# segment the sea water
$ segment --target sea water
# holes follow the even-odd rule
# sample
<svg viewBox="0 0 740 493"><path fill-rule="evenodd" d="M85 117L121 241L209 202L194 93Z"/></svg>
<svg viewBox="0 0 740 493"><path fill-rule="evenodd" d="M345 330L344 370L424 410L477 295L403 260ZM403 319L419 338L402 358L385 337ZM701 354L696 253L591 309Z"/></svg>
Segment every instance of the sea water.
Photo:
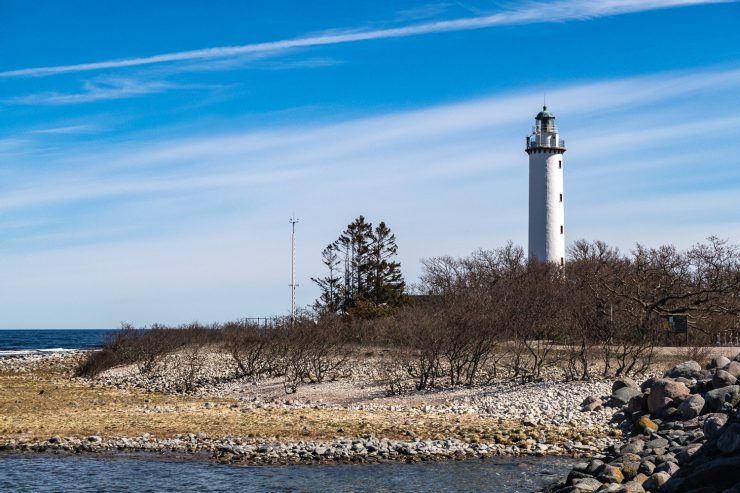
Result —
<svg viewBox="0 0 740 493"><path fill-rule="evenodd" d="M327 492L335 493L364 492L430 493L435 492L483 492L524 493L534 491L564 475L573 463L573 459L557 457L529 458L499 458L405 464L397 463L353 465L236 466L215 464L204 460L175 460L142 453L126 455L89 456L14 454L0 455L0 492L118 492L122 493L167 492Z"/></svg>
<svg viewBox="0 0 740 493"><path fill-rule="evenodd" d="M56 352L81 349L85 350L98 348L102 346L108 336L114 332L109 330L99 329L90 329L88 330L0 330L0 357L35 353Z"/></svg>

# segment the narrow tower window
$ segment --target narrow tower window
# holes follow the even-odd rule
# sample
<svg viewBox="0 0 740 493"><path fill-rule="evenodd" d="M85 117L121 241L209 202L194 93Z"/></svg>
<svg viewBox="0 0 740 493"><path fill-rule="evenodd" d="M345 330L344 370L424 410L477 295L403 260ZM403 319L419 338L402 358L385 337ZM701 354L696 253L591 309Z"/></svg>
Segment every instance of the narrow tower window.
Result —
<svg viewBox="0 0 740 493"><path fill-rule="evenodd" d="M563 201L563 195L562 193L559 195L560 199L561 204Z"/></svg>
<svg viewBox="0 0 740 493"><path fill-rule="evenodd" d="M562 169L562 160L559 160L559 169Z"/></svg>
<svg viewBox="0 0 740 493"><path fill-rule="evenodd" d="M564 228L562 224L560 227L560 234L563 234L564 232Z"/></svg>
<svg viewBox="0 0 740 493"><path fill-rule="evenodd" d="M560 259L560 265L563 266L564 266L564 259L562 256Z"/></svg>

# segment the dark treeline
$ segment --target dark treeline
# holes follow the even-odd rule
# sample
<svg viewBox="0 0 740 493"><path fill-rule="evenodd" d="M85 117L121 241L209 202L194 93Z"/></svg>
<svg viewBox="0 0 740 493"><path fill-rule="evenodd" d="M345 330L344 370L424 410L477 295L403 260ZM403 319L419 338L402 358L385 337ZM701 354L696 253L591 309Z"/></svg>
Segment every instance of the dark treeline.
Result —
<svg viewBox="0 0 740 493"><path fill-rule="evenodd" d="M320 294L314 305L314 309L321 314L344 314L357 315L364 318L387 315L406 302L406 286L400 268L400 263L395 259L398 249L395 236L383 220L375 227L361 215L350 223L334 242L328 245L322 252L322 261L326 269L325 277L312 278L319 288Z"/></svg>
<svg viewBox="0 0 740 493"><path fill-rule="evenodd" d="M687 315L690 346L712 345L721 331L740 330L740 249L713 237L707 242L681 251L672 246L648 248L639 245L627 255L601 242L578 241L571 246L564 270L554 264L528 263L522 248L510 244L491 251L480 250L465 258L440 257L423 260L423 272L410 302L380 316L326 313L302 315L295 320L279 319L271 329L240 322L211 326L187 325L174 330L158 326L143 330L125 326L99 352L91 353L78 369L80 375L91 376L119 364L136 364L142 374L157 375L165 370L168 354L179 352L180 389L191 390L204 347L215 348L231 356L234 378L282 377L287 392L294 392L300 384L334 379L350 371L349 353L357 348L383 347L393 356L373 360L378 377L390 393L448 385L474 385L503 377L531 380L541 379L547 369L557 365L568 379L588 379L598 375L610 376L643 371L653 362L656 346L686 344L685 334L672 334L665 328L668 315Z"/></svg>

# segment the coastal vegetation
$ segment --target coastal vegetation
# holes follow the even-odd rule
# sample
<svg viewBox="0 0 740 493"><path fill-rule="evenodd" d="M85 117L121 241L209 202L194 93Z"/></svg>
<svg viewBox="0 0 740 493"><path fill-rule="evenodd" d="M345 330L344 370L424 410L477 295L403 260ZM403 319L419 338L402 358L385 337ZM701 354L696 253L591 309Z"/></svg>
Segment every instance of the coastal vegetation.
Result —
<svg viewBox="0 0 740 493"><path fill-rule="evenodd" d="M413 294L404 305L384 305L384 316L368 316L368 310L357 310L373 293L369 264L355 260L374 248L343 247L349 290L338 289L343 302L312 312L274 319L268 328L245 320L205 326L197 323L176 327L156 326L136 329L126 323L99 352L90 353L76 369L79 376L91 377L119 365L135 365L142 375L156 377L174 364L178 391L192 392L197 386L204 352L216 351L229 356L233 379L280 378L286 393L295 393L301 385L339 379L353 370L348 354L361 348L393 348L395 357L376 360L374 369L389 394L447 386L474 386L505 378L524 382L542 380L550 370L566 380L584 380L644 372L651 367L658 346L709 347L726 332L740 332L740 249L714 237L682 252L672 246L649 248L639 245L627 255L601 242L576 242L570 249L570 260L563 270L556 265L526 262L523 249L512 244L490 251L480 250L465 258L440 257L423 260L423 272ZM350 236L367 237L372 227L360 216L337 241L348 246ZM685 331L670 325L673 317L685 320ZM330 276L324 286L337 286ZM334 309L352 304L347 310Z"/></svg>

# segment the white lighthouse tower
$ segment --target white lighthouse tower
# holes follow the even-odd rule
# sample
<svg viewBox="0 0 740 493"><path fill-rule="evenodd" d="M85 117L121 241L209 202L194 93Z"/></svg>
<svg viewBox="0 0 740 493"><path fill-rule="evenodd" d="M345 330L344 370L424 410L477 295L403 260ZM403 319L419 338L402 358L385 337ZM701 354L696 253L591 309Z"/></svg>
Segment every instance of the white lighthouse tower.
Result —
<svg viewBox="0 0 740 493"><path fill-rule="evenodd" d="M543 110L537 114L533 132L526 140L526 151L529 156L529 228L528 251L529 259L544 262L552 262L563 266L565 254L564 225L563 155L566 150L564 141L560 137L555 122L555 116L543 105Z"/></svg>

